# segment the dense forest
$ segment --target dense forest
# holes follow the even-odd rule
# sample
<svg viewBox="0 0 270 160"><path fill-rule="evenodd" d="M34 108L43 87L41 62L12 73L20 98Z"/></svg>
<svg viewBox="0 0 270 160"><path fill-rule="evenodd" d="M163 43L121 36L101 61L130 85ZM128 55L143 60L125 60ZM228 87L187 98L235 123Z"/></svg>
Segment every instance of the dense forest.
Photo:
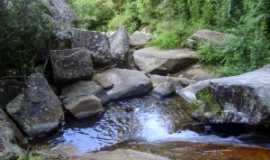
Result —
<svg viewBox="0 0 270 160"><path fill-rule="evenodd" d="M112 31L121 25L126 26L130 32L147 27L154 33L156 38L150 44L162 48L175 48L184 46L183 41L195 31L202 28L206 28L230 33L236 36L221 46L215 46L208 44L201 45L199 48L201 55L201 60L205 65L212 66L219 66L217 72L222 74L229 75L237 74L260 67L269 62L270 53L269 49L270 25L270 2L267 0L228 0L224 1L216 0L124 0L69 0L69 2L75 10L77 14L77 20L74 22L75 26L84 28L90 30ZM26 73L33 68L33 62L38 52L47 47L49 42L52 37L47 33L51 32L51 26L44 13L46 13L46 8L34 0L10 0L12 5L2 5L6 2L2 1L0 14L1 22L0 27L1 35L0 40L1 46L0 50L1 54L1 69L9 73L14 69L20 73Z"/></svg>

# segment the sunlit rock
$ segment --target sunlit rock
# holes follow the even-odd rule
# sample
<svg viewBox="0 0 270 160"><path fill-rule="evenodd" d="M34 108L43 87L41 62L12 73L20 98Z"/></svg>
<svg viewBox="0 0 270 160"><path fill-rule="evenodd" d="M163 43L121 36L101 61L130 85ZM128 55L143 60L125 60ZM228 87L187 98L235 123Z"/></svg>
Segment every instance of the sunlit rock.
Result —
<svg viewBox="0 0 270 160"><path fill-rule="evenodd" d="M181 90L178 93L189 102L195 104L198 108L200 114L196 115L203 118L212 123L237 123L251 125L269 125L270 111L270 91L270 67L266 65L266 67L250 72L237 76L228 77L216 79L202 81Z"/></svg>
<svg viewBox="0 0 270 160"><path fill-rule="evenodd" d="M198 62L198 55L193 51L189 49L182 49L166 50L150 47L151 48L146 48L135 51L133 55L134 61L136 65L139 69L148 73L159 73L161 74L176 73L192 65L197 62Z"/></svg>

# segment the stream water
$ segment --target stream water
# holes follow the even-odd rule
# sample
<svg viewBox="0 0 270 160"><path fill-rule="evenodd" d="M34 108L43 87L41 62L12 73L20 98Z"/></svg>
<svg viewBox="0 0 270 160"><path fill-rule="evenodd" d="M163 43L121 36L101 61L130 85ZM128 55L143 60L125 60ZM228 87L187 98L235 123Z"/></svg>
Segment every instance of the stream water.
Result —
<svg viewBox="0 0 270 160"><path fill-rule="evenodd" d="M190 118L186 109L181 106L181 100L176 97L166 99L162 99L152 96L144 97L120 101L121 102L112 103L107 106L107 110L104 114L94 118L81 120L70 119L67 124L58 135L51 137L47 144L50 146L54 146L60 144L70 144L76 147L81 153L100 150L104 147L111 146L120 142L133 140L136 141L142 141L151 143L160 142L179 141L204 143L225 144L246 144L259 145L270 148L270 141L268 136L261 136L249 134L245 134L236 136L220 136L213 134L199 133L189 130L178 130L183 123L190 123Z"/></svg>

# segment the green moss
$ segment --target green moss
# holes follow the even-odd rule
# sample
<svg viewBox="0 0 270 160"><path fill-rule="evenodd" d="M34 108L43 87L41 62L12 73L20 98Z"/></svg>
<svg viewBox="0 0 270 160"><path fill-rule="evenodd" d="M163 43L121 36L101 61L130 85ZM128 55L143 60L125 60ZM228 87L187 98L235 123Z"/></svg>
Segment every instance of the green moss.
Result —
<svg viewBox="0 0 270 160"><path fill-rule="evenodd" d="M28 154L20 156L18 159L19 160L45 160L45 158L43 156L35 154L28 153Z"/></svg>
<svg viewBox="0 0 270 160"><path fill-rule="evenodd" d="M197 93L197 98L198 100L192 103L192 106L198 111L205 112L218 113L222 110L222 106L218 103L213 95L211 88L207 88L202 90Z"/></svg>

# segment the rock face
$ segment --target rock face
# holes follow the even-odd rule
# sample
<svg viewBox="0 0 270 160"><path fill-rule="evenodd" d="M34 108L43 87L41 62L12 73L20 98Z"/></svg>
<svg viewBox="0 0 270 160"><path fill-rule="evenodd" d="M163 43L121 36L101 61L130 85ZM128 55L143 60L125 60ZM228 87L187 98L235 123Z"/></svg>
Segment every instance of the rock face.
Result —
<svg viewBox="0 0 270 160"><path fill-rule="evenodd" d="M151 34L149 34L139 31L137 31L133 33L130 37L130 42L131 46L137 47L141 47L145 46L148 42L152 40L152 38L153 38Z"/></svg>
<svg viewBox="0 0 270 160"><path fill-rule="evenodd" d="M13 123L4 112L1 108L0 110L0 159L3 160L17 159L22 152L22 149L16 144L17 140L23 140L21 139L20 139L22 134L20 132Z"/></svg>
<svg viewBox="0 0 270 160"><path fill-rule="evenodd" d="M158 94L164 97L168 96L174 93L176 89L183 88L181 87L186 86L190 84L191 83L188 79L175 77L163 76L155 75L151 75L150 77L153 84L153 92Z"/></svg>
<svg viewBox="0 0 270 160"><path fill-rule="evenodd" d="M194 65L181 72L180 71L180 76L183 77L196 81L207 80L207 79L211 79L213 78L213 74L212 76L206 69L204 69L201 65L198 64Z"/></svg>
<svg viewBox="0 0 270 160"><path fill-rule="evenodd" d="M154 48L150 47L152 48L146 48L139 50L135 51L133 56L135 63L139 68L141 70L150 73L175 73L197 62L198 61L198 57L196 53L194 51L187 49L164 50L156 49L158 48Z"/></svg>
<svg viewBox="0 0 270 160"><path fill-rule="evenodd" d="M90 81L81 81L79 82L74 84L66 88L62 91L62 96L63 102L65 109L69 111L71 113L77 118L85 118L87 117L104 111L104 108L103 108L101 99L100 99L96 96L101 93L103 90L101 87L94 82Z"/></svg>
<svg viewBox="0 0 270 160"><path fill-rule="evenodd" d="M144 152L146 151L151 153L156 154L170 158L174 160L266 160L270 159L270 153L269 149L259 148L247 146L243 147L243 146L220 145L210 144L190 143L186 142L169 142L165 143L152 144L136 143L130 143L120 147L126 149L131 149L140 151Z"/></svg>
<svg viewBox="0 0 270 160"><path fill-rule="evenodd" d="M104 67L104 65L107 65L111 63L112 59L112 57L110 51L110 44L107 36L104 34L98 32L90 31L84 31L77 29L73 29L72 32L72 48L83 47L84 47L90 50L92 54L92 58L95 66L100 67Z"/></svg>
<svg viewBox="0 0 270 160"><path fill-rule="evenodd" d="M125 62L126 58L127 58L127 54L129 50L129 38L128 33L124 27L120 27L117 32L114 33L110 38L110 43L112 58L117 61L120 61Z"/></svg>
<svg viewBox="0 0 270 160"><path fill-rule="evenodd" d="M187 40L186 45L192 48L196 48L197 47L199 43L204 42L218 44L220 44L226 40L226 38L228 38L233 35L231 35L224 33L213 31L207 29L203 29L196 32Z"/></svg>
<svg viewBox="0 0 270 160"><path fill-rule="evenodd" d="M76 17L74 12L66 2L65 0L39 0L42 2L46 5L53 19L61 28L70 27L72 23L75 19L75 17Z"/></svg>
<svg viewBox="0 0 270 160"><path fill-rule="evenodd" d="M92 55L91 51L90 51L85 48L73 48L75 49L55 50L51 51L51 58L52 66L54 77L56 81L72 81L77 80L90 79L92 75L93 71L93 67L91 55Z"/></svg>
<svg viewBox="0 0 270 160"><path fill-rule="evenodd" d="M207 120L213 123L236 123L254 125L268 125L270 116L270 100L269 102L270 94L269 90L270 88L270 67L267 66L263 68L252 72L250 72L237 76L203 81L182 90L180 94L187 100L191 102L192 101L196 100L196 96L207 97L208 106L215 106L214 111L212 110L205 111L203 116L207 118Z"/></svg>
<svg viewBox="0 0 270 160"><path fill-rule="evenodd" d="M26 81L26 87L21 95L18 96L12 101L8 104L6 109L9 114L16 122L19 126L28 136L33 137L38 137L43 136L43 134L47 133L57 128L60 124L64 117L63 111L61 105L61 103L58 98L52 90L43 75L39 73L31 74Z"/></svg>
<svg viewBox="0 0 270 160"><path fill-rule="evenodd" d="M137 96L145 94L151 90L152 86L151 82L147 76L142 72L134 70L120 69L114 68L116 69L111 69L99 74L95 75L94 80L106 88L107 88L112 85L112 89L107 90L107 95L109 100L116 100L118 99L130 97Z"/></svg>
<svg viewBox="0 0 270 160"><path fill-rule="evenodd" d="M94 154L86 155L83 156L78 158L75 158L75 160L169 160L168 158L152 154L148 153L141 152L133 150L125 149L116 149L118 150L111 151L107 151L99 152Z"/></svg>

